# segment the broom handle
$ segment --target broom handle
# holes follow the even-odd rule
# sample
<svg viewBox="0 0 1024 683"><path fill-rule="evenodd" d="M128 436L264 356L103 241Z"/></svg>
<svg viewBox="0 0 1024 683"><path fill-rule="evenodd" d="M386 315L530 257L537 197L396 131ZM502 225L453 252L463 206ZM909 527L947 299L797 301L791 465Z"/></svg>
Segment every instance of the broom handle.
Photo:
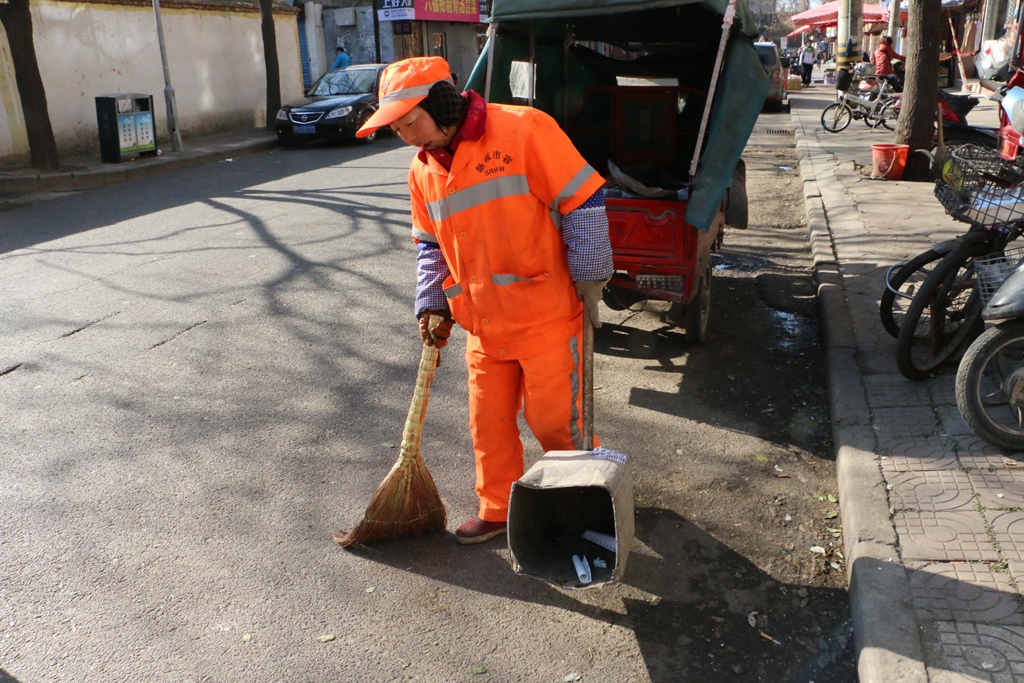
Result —
<svg viewBox="0 0 1024 683"><path fill-rule="evenodd" d="M588 307L584 304L583 329L583 402L582 412L583 420L583 442L584 450L593 450L594 421L593 416L593 361L594 329L589 314Z"/></svg>
<svg viewBox="0 0 1024 683"><path fill-rule="evenodd" d="M424 343L413 397L403 433L401 445L401 458L415 458L420 452L422 432L433 379L439 353L439 348ZM430 316L427 329L431 330L444 319L440 316Z"/></svg>

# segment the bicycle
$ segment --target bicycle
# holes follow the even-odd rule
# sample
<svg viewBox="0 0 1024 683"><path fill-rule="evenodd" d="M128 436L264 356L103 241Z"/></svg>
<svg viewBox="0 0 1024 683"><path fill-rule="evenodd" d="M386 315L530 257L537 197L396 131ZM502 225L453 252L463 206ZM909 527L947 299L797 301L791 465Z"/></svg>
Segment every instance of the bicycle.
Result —
<svg viewBox="0 0 1024 683"><path fill-rule="evenodd" d="M1024 168L999 156L994 150L971 145L952 149L941 180L936 182L935 195L951 217L972 224L972 230L955 240L955 246L943 256L921 283L898 324L897 347L897 367L907 379L922 379L928 377L965 345L982 333L981 311L983 303L976 275L977 260L1004 254L1007 244L1021 235L1024 227ZM922 255L914 260L923 268L935 262Z"/></svg>
<svg viewBox="0 0 1024 683"><path fill-rule="evenodd" d="M867 77L862 81L873 83L872 87L863 97L853 93L852 89L837 90L839 97L838 101L827 106L821 114L821 124L825 131L836 133L845 130L854 119L863 120L872 129L880 125L889 130L894 130L892 123L899 116L893 95L893 90L887 81L873 77Z"/></svg>
<svg viewBox="0 0 1024 683"><path fill-rule="evenodd" d="M910 304L927 278L934 270L935 264L964 242L965 235L938 243L916 256L908 262L895 264L886 271L884 278L885 287L880 298L879 307L879 315L883 327L894 339L898 337L901 325Z"/></svg>
<svg viewBox="0 0 1024 683"><path fill-rule="evenodd" d="M969 232L952 239L937 243L907 262L896 264L887 269L884 278L884 288L879 301L879 316L884 329L894 338L898 338L902 321L910 304L927 278L933 272L938 261L968 241L972 240L974 233L986 229L980 225L973 224ZM971 150L966 150L960 153L961 157L972 154ZM946 190L935 190L940 193Z"/></svg>

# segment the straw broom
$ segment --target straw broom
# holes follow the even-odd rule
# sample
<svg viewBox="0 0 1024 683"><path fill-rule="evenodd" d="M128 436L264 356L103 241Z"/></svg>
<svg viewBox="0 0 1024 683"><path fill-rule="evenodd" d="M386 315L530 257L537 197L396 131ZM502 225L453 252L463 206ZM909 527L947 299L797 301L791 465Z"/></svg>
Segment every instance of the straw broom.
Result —
<svg viewBox="0 0 1024 683"><path fill-rule="evenodd" d="M424 344L413 398L406 421L398 460L373 494L363 518L355 528L348 532L338 530L332 539L343 548L445 530L447 520L446 509L421 454L422 430L439 352L437 347ZM427 327L432 330L442 319L438 316L432 316Z"/></svg>

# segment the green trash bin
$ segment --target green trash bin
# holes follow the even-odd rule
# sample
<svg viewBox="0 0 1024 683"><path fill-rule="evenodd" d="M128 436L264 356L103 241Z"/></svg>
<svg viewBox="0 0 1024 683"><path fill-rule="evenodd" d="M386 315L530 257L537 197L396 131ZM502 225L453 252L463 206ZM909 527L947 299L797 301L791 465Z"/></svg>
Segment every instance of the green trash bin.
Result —
<svg viewBox="0 0 1024 683"><path fill-rule="evenodd" d="M157 149L153 108L153 96L134 93L120 93L95 97L101 157L103 162L118 163L140 155L157 154Z"/></svg>

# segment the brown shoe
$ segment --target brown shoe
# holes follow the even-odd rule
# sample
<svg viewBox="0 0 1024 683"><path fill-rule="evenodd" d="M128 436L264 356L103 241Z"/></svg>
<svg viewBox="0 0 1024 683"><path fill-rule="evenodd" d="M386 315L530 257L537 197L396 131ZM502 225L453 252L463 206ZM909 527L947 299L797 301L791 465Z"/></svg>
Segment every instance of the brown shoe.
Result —
<svg viewBox="0 0 1024 683"><path fill-rule="evenodd" d="M506 532L507 528L507 522L491 522L475 517L466 522L455 531L456 541L460 544L475 544L484 542Z"/></svg>

